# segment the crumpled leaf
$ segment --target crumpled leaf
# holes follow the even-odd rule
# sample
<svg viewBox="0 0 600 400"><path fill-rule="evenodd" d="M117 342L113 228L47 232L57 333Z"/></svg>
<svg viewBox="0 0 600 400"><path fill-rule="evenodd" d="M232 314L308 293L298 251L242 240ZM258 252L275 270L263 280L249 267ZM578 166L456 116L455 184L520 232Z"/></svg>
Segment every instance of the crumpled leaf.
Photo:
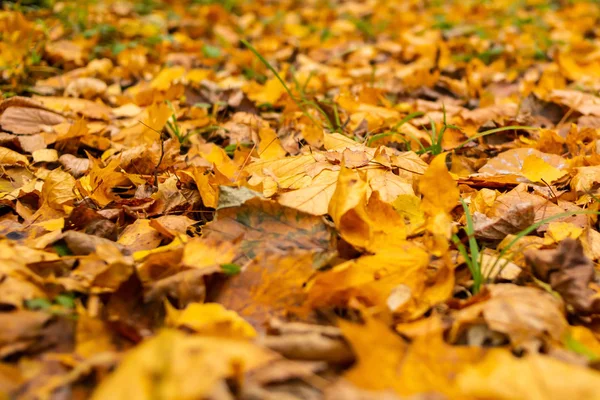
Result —
<svg viewBox="0 0 600 400"><path fill-rule="evenodd" d="M476 211L473 215L474 229L475 235L479 238L491 240L501 240L510 234L514 234L519 232L533 224L535 220L535 214L533 204L525 202L523 203L517 203L513 205L501 215L494 218L491 218L484 214Z"/></svg>
<svg viewBox="0 0 600 400"><path fill-rule="evenodd" d="M596 96L575 90L553 90L549 96L550 100L560 104L563 104L579 112L584 115L589 115L600 116L600 100Z"/></svg>
<svg viewBox="0 0 600 400"><path fill-rule="evenodd" d="M0 165L5 166L17 166L15 165L26 166L30 164L26 156L20 154L7 148L0 147Z"/></svg>
<svg viewBox="0 0 600 400"><path fill-rule="evenodd" d="M339 329L330 326L324 327L320 325L297 323L291 323L272 334L259 338L259 343L289 359L306 361L315 360L321 360L329 363L341 365L353 361L354 357L350 348L343 338ZM275 328L271 322L269 325L270 330Z"/></svg>
<svg viewBox="0 0 600 400"><path fill-rule="evenodd" d="M543 281L549 283L552 288L562 296L566 303L573 307L576 312L586 314L600 314L600 298L594 284L595 271L593 263L584 255L582 246L579 241L568 238L560 243L557 249L551 250L537 250L525 252L527 262L531 267L534 274Z"/></svg>
<svg viewBox="0 0 600 400"><path fill-rule="evenodd" d="M83 292L100 293L111 293L116 291L122 283L126 282L134 271L133 266L133 259L122 254L116 245L105 239L94 244L94 247L88 251L95 254L87 258L83 258L77 268L72 271L70 276L56 279L69 290L75 290ZM67 241L69 248L74 249L74 253L79 253L73 244ZM68 234L76 234L79 232L69 231Z"/></svg>
<svg viewBox="0 0 600 400"><path fill-rule="evenodd" d="M105 82L96 78L85 77L75 79L68 84L65 89L65 96L76 97L82 97L88 99L90 99L103 94L107 90L107 86Z"/></svg>
<svg viewBox="0 0 600 400"><path fill-rule="evenodd" d="M63 206L72 204L76 197L74 190L75 184L75 179L69 174L59 169L51 171L45 179L42 189L42 199L49 207L57 209L62 209Z"/></svg>
<svg viewBox="0 0 600 400"><path fill-rule="evenodd" d="M406 233L402 219L391 205L381 201L377 192L369 198L368 193L369 188L366 179L357 171L344 167L339 174L337 186L329 206L329 213L342 237L349 243L357 247L366 249L372 252L385 248L390 248L402 243L406 237Z"/></svg>
<svg viewBox="0 0 600 400"><path fill-rule="evenodd" d="M511 220L503 222L500 226L507 225L526 228L524 220L528 219L528 210L527 203L533 207L534 215L533 223L537 223L540 221L568 211L576 211L581 213L582 209L571 202L563 201L559 199L556 203L535 193L529 193L525 184L521 184L510 191L496 197L493 206L485 213L488 217L493 219L498 218ZM567 216L553 220L553 222L567 222L572 223L578 226L584 227L588 224L586 215L578 214L571 216ZM549 224L543 224L536 230L543 233L547 228ZM494 222L482 217L482 223L494 226ZM525 214L521 220L518 216L524 212ZM507 226L504 230L509 229L514 229Z"/></svg>
<svg viewBox="0 0 600 400"><path fill-rule="evenodd" d="M536 288L522 287L510 284L486 285L490 298L462 309L455 314L455 325L453 329L454 335L458 335L460 331L470 324L476 325L481 318L492 331L500 332L508 336L513 346L519 347L534 339L543 340L547 337L557 342L561 340L567 329L567 323L565 319L562 303L550 294Z"/></svg>
<svg viewBox="0 0 600 400"><path fill-rule="evenodd" d="M129 253L142 250L150 250L159 246L162 240L162 237L159 231L152 227L150 219L138 219L124 230L118 238L117 243L128 249Z"/></svg>
<svg viewBox="0 0 600 400"><path fill-rule="evenodd" d="M307 288L309 304L313 307L341 306L348 305L351 299L358 299L367 306L375 306L382 311L386 310L400 314L412 315L413 313L424 312L421 308L421 302L428 304L428 299L424 297L426 288L424 275L429 261L428 254L420 248L407 242L403 245L395 248L383 248L374 255L365 255L355 260L351 260L336 266L330 270L318 273L311 281Z"/></svg>

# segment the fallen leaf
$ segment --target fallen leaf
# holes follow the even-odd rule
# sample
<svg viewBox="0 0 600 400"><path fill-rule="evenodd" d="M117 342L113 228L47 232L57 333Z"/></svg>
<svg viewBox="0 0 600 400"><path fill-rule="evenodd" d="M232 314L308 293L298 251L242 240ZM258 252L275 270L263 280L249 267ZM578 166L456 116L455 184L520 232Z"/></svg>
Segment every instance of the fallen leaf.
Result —
<svg viewBox="0 0 600 400"><path fill-rule="evenodd" d="M18 165L25 166L29 165L29 161L28 161L27 157L20 154L7 148L0 147L0 165L5 166L14 166Z"/></svg>
<svg viewBox="0 0 600 400"><path fill-rule="evenodd" d="M316 266L320 266L319 262L326 258L331 251L332 239L331 229L318 217L303 213L293 209L284 207L272 201L258 198L252 198L239 207L222 208L218 212L214 221L206 225L203 229L204 237L226 242L241 239L240 248L242 260L252 259L261 254L285 254L289 251L304 252L314 255Z"/></svg>
<svg viewBox="0 0 600 400"><path fill-rule="evenodd" d="M457 377L457 383L462 395L477 398L512 399L583 399L596 398L596 388L600 381L600 375L595 371L572 365L542 355L531 354L519 359L504 349L494 349L489 352L481 363L466 367ZM564 380L565 375L571 378ZM520 376L519 380L513 377Z"/></svg>
<svg viewBox="0 0 600 400"><path fill-rule="evenodd" d="M525 202L521 203L516 203L506 210L499 216L491 218L484 214L477 212L473 213L474 232L477 237L490 240L502 240L508 235L518 233L533 224L535 220L535 214L533 204Z"/></svg>
<svg viewBox="0 0 600 400"><path fill-rule="evenodd" d="M123 360L117 369L95 390L92 399L132 399L149 399L158 393L166 399L185 398L197 398L207 396L219 381L226 378L239 379L239 374L264 365L277 358L274 354L246 341L223 338L190 336L171 330L164 330L154 338L149 340L133 350ZM188 374L193 370L195 374Z"/></svg>
<svg viewBox="0 0 600 400"><path fill-rule="evenodd" d="M526 178L532 182L545 182L549 184L559 179L566 174L566 171L562 171L554 167L535 155L529 155L524 159L521 172Z"/></svg>
<svg viewBox="0 0 600 400"><path fill-rule="evenodd" d="M200 303L189 303L184 310L178 310L174 308L168 303L166 303L167 313L167 325L171 327L184 327L205 335L235 338L251 338L256 336L256 332L252 326L234 312L226 309L222 305L214 303L198 304Z"/></svg>
<svg viewBox="0 0 600 400"><path fill-rule="evenodd" d="M406 354L407 345L402 338L392 331L383 322L368 318L363 326L346 322L340 322L340 327L344 336L349 342L357 357L357 364L344 375L346 379L361 388L369 390L381 390L390 389L399 390L400 384L397 373ZM371 346L375 342L380 343L375 347Z"/></svg>
<svg viewBox="0 0 600 400"><path fill-rule="evenodd" d="M429 299L423 298L426 288L424 275L429 261L427 253L420 248L407 242L403 245L395 248L383 248L374 255L365 255L355 260L351 260L336 266L330 270L318 273L311 281L307 288L309 304L313 307L342 306L348 305L351 299L358 299L367 306L375 306L381 311L395 312L399 315L405 314L409 316L416 312L425 312L420 308L421 302L428 304ZM397 292L400 288L403 292L402 301L398 300Z"/></svg>
<svg viewBox="0 0 600 400"><path fill-rule="evenodd" d="M0 125L3 130L11 132L15 134L25 134L29 135L39 133L51 127L65 122L66 118L59 114L50 110L40 103L29 99L19 97L11 98L0 103L1 116L0 114Z"/></svg>
<svg viewBox="0 0 600 400"><path fill-rule="evenodd" d="M536 276L543 281L549 283L553 289L561 295L567 304L571 305L577 312L587 314L595 314L600 312L600 299L593 285L594 269L593 263L584 255L582 246L579 241L568 238L563 240L555 250L536 250L525 253L527 261Z"/></svg>
<svg viewBox="0 0 600 400"><path fill-rule="evenodd" d="M535 339L560 341L567 330L567 323L565 319L562 303L550 294L538 289L518 286L510 284L486 285L490 298L460 310L455 315L455 325L453 329L453 335L459 335L460 331L470 324L477 324L481 318L492 331L503 333L509 337L512 345L516 347L522 346Z"/></svg>

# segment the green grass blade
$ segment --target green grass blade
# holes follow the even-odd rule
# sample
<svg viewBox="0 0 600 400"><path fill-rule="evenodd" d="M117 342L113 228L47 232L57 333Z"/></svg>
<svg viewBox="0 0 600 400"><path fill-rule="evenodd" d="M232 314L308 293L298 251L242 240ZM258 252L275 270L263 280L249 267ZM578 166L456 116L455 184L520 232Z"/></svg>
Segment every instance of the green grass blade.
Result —
<svg viewBox="0 0 600 400"><path fill-rule="evenodd" d="M481 268L479 247L474 234L475 232L473 220L468 207L464 200L461 199L462 206L465 213L466 223L466 228L465 230L468 236L469 247L471 258L473 281L474 281L473 288L473 293L475 294L479 292L483 281Z"/></svg>
<svg viewBox="0 0 600 400"><path fill-rule="evenodd" d="M295 97L286 83L279 74L273 66L259 53L257 49L244 39L240 39L241 42L263 63L275 76L282 85L290 97L296 104L300 108L302 112L311 122L317 126L322 127L314 118L306 109L304 105ZM327 115L318 105L314 104L315 108L317 108L322 114Z"/></svg>
<svg viewBox="0 0 600 400"><path fill-rule="evenodd" d="M490 269L488 277L494 274L492 274L499 262L510 249L522 238L535 230L541 226L554 220L575 215L595 215L593 214L600 215L600 212L596 211L586 210L579 211L573 211L561 213L552 216L541 220L533 224L516 234L514 239L506 246L501 250L496 259L494 263ZM511 260L507 260L504 264L500 269L500 273L509 261Z"/></svg>
<svg viewBox="0 0 600 400"><path fill-rule="evenodd" d="M481 132L466 140L454 149L455 150L460 149L470 142L478 139L485 136L500 132L519 129L524 130L539 130L540 128L533 127L529 126L508 126L506 127L496 128Z"/></svg>
<svg viewBox="0 0 600 400"><path fill-rule="evenodd" d="M259 60L272 72L282 85L288 94L292 99L296 99L295 98L288 86L275 69L256 49L256 48L249 43L249 42L244 39L239 39Z"/></svg>
<svg viewBox="0 0 600 400"><path fill-rule="evenodd" d="M417 118L425 114L422 112L414 112L407 115L398 122L390 131L374 135L368 139L366 145L369 146L375 141L389 136L393 136L395 134L402 134L396 131L404 124L408 122L413 119ZM406 133L401 133L408 136L417 142L421 147L424 152L426 149L418 139L414 135Z"/></svg>
<svg viewBox="0 0 600 400"><path fill-rule="evenodd" d="M424 112L412 112L407 115L398 122L392 129L392 130L396 130L398 129L404 124L410 121L411 120L422 116L425 115Z"/></svg>
<svg viewBox="0 0 600 400"><path fill-rule="evenodd" d="M460 240L457 235L453 235L452 238L453 242L457 248L459 252L463 257L471 274L473 274L473 267L471 259L464 245Z"/></svg>

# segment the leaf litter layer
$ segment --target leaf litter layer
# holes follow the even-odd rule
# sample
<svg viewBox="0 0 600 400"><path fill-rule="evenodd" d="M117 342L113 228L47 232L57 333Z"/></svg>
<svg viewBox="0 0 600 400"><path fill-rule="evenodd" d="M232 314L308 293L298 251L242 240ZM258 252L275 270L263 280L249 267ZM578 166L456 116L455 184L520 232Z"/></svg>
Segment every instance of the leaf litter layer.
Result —
<svg viewBox="0 0 600 400"><path fill-rule="evenodd" d="M3 398L340 399L598 399L600 344L598 193L600 189L600 29L600 9L594 1L498 1L494 2L344 1L71 1L4 1L0 13L0 313L0 392Z"/></svg>

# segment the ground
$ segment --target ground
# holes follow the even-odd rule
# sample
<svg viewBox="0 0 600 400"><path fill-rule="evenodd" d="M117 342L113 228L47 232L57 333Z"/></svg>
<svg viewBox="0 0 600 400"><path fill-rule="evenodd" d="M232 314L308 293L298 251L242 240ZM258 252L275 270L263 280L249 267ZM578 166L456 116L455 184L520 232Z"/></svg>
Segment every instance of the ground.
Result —
<svg viewBox="0 0 600 400"><path fill-rule="evenodd" d="M600 322L598 200L600 184L600 6L595 1L368 1L210 1L81 1L2 1L0 15L0 360L0 398L187 399L599 399Z"/></svg>

